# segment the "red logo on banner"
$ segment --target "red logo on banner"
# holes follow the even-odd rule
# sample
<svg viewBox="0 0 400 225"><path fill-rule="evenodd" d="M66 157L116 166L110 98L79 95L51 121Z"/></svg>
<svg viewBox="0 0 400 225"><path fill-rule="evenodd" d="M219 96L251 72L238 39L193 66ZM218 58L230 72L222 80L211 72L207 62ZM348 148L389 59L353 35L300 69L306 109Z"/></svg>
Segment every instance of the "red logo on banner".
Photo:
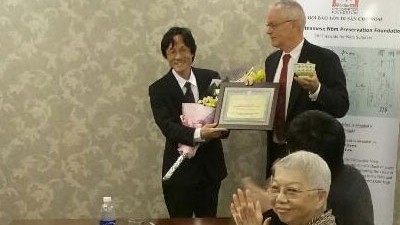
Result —
<svg viewBox="0 0 400 225"><path fill-rule="evenodd" d="M332 6L335 7L358 7L358 4L359 0L333 0Z"/></svg>
<svg viewBox="0 0 400 225"><path fill-rule="evenodd" d="M332 5L332 13L335 14L350 15L354 15L358 14L358 12L359 0L333 0Z"/></svg>

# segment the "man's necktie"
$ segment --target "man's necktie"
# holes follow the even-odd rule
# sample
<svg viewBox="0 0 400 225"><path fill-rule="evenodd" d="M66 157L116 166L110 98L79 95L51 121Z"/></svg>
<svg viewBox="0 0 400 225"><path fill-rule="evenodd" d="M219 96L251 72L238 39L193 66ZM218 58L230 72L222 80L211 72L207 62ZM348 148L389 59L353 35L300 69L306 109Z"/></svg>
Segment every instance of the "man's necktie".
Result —
<svg viewBox="0 0 400 225"><path fill-rule="evenodd" d="M285 138L285 123L286 101L286 93L287 77L288 63L290 58L290 54L285 54L283 57L283 64L282 69L280 75L279 84L279 88L275 115L274 124L274 132L279 142L283 142Z"/></svg>
<svg viewBox="0 0 400 225"><path fill-rule="evenodd" d="M193 93L191 89L191 85L190 82L186 82L184 86L186 87L186 92L184 96L184 103L195 103L195 99Z"/></svg>

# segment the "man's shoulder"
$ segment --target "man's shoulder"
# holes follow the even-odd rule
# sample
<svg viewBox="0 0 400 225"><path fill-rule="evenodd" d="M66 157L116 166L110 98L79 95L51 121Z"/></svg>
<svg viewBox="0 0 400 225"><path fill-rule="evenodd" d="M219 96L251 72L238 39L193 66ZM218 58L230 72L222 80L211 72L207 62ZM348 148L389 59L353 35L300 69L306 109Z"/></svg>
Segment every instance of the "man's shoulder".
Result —
<svg viewBox="0 0 400 225"><path fill-rule="evenodd" d="M212 76L216 74L218 74L218 72L210 69L206 69L202 68L192 67L193 72L195 75L199 74L204 75L202 74L207 75L208 75Z"/></svg>
<svg viewBox="0 0 400 225"><path fill-rule="evenodd" d="M368 189L367 181L360 171L356 168L350 165L344 165L343 169L339 172L333 181L332 186L335 187L339 187L344 188L347 190L353 190L355 191L364 189Z"/></svg>
<svg viewBox="0 0 400 225"><path fill-rule="evenodd" d="M337 57L337 54L332 50L325 47L324 47L317 45L311 43L306 40L304 42L303 49L308 50L309 50L309 52L320 55L333 56Z"/></svg>
<svg viewBox="0 0 400 225"><path fill-rule="evenodd" d="M345 174L350 175L348 176L359 177L364 178L362 174L358 169L351 165L345 164L344 167Z"/></svg>
<svg viewBox="0 0 400 225"><path fill-rule="evenodd" d="M373 225L374 223L373 205L370 191L366 181L360 171L354 167L346 164L345 166L338 176L332 183L328 199L328 203L334 212L335 217L337 218L338 224L342 225L351 224L364 224Z"/></svg>
<svg viewBox="0 0 400 225"><path fill-rule="evenodd" d="M162 77L155 81L151 84L149 86L150 91L152 89L158 88L157 89L161 87L169 84L171 79L172 77L173 79L173 76L171 72L168 72L168 73L162 76Z"/></svg>
<svg viewBox="0 0 400 225"><path fill-rule="evenodd" d="M267 60L277 57L280 57L282 53L282 50L275 50L275 51L269 54L266 59Z"/></svg>

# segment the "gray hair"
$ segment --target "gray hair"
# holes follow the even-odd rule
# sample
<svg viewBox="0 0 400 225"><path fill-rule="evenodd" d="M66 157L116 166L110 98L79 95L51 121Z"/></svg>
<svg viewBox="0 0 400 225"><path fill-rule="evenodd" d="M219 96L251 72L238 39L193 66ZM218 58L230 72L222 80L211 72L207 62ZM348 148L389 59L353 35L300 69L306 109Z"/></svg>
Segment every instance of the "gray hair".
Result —
<svg viewBox="0 0 400 225"><path fill-rule="evenodd" d="M331 173L327 164L320 156L314 153L306 151L301 150L293 153L279 160L273 167L273 171L276 171L276 169L287 169L301 171L305 175L308 184L312 186L311 188L319 189L320 188L324 190L329 193L331 181Z"/></svg>
<svg viewBox="0 0 400 225"><path fill-rule="evenodd" d="M272 3L271 7L278 7L282 9L286 15L288 15L293 19L297 21L302 29L304 29L306 22L306 18L305 13L302 7L297 1L293 0L279 0Z"/></svg>

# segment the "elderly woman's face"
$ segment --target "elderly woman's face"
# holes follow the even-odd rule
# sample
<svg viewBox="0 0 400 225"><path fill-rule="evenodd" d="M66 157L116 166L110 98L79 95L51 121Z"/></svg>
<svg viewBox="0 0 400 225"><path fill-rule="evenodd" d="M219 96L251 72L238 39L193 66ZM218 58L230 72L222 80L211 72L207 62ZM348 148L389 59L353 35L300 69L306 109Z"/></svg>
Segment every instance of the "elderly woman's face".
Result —
<svg viewBox="0 0 400 225"><path fill-rule="evenodd" d="M280 220L285 223L290 225L299 224L305 224L315 217L321 214L321 209L323 205L321 197L326 198L324 193L319 193L320 191L319 187L311 187L306 180L306 177L299 171L276 168L269 191L273 210L278 215Z"/></svg>

